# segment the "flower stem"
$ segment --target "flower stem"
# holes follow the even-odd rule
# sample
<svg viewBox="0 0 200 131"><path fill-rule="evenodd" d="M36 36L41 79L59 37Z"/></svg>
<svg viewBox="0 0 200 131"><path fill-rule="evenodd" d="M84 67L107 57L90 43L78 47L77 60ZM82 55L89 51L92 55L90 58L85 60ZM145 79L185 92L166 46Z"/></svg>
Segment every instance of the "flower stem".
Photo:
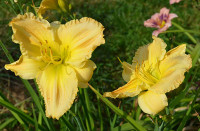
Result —
<svg viewBox="0 0 200 131"><path fill-rule="evenodd" d="M141 126L143 125L141 125L133 119L127 114L121 110L111 103L108 99L104 98L101 94L90 85L88 84L92 91L98 96L99 96L100 99L109 107L117 114L124 118L125 119L137 130L142 131L146 131L146 129Z"/></svg>
<svg viewBox="0 0 200 131"><path fill-rule="evenodd" d="M184 32L184 34L188 36L188 37L193 43L197 44L197 42L193 36L188 32ZM185 29L176 23L174 22L171 23L176 27L181 30L183 30Z"/></svg>
<svg viewBox="0 0 200 131"><path fill-rule="evenodd" d="M170 31L165 31L161 33L172 33L181 32L185 33L185 32L197 34L200 34L200 32L192 30L168 30Z"/></svg>

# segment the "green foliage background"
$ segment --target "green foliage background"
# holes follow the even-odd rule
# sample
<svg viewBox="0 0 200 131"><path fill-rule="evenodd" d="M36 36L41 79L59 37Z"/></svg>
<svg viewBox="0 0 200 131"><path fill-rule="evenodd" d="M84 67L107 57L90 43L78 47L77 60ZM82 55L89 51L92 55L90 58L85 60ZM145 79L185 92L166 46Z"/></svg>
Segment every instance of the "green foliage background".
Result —
<svg viewBox="0 0 200 131"><path fill-rule="evenodd" d="M122 72L122 67L117 58L118 57L123 61L131 62L135 52L141 46L152 42L152 33L154 29L144 27L143 22L151 17L154 13L159 12L161 8L165 7L169 8L171 12L177 14L179 17L172 20L185 29L197 31L191 36L198 42L195 44L184 32L166 33L158 35L168 44L167 50L173 48L182 43L186 43L188 48L187 53L191 53L193 58L197 57L196 63L186 76L184 83L177 89L167 94L169 102L169 106L159 114L155 116L147 115L141 111L137 103L137 97L121 99L109 99L113 104L128 114L135 120L148 130L182 130L183 128L187 130L198 130L200 126L200 119L199 115L200 111L200 95L198 94L200 90L200 83L199 48L197 48L200 38L200 4L198 0L182 0L179 4L170 5L168 0L100 0L71 0L72 8L70 14L74 15L78 18L85 17L90 17L97 20L104 25L106 31L104 31L106 43L97 48L93 53L92 60L96 63L97 68L94 72L93 77L89 83L102 94L107 91L111 91L125 84L121 76ZM0 129L17 130L90 130L113 130L136 130L124 117L119 115L107 106L90 88L84 89L80 89L77 97L72 107L59 121L42 117L42 109L44 113L44 107L43 100L37 89L35 83L32 79L29 86L28 81L22 81L11 72L4 69L4 65L10 62L1 48L0 51ZM12 30L8 25L9 21L19 13L23 14L28 11L34 12L32 1L28 0L20 0L16 3L12 0L0 0L0 39L14 59L17 60L21 54L18 45L13 43L11 38L12 34ZM48 11L45 16L50 22L60 20L61 14L55 11ZM64 14L64 18L61 23L71 20L69 14ZM39 7L41 0L33 0L36 7ZM33 88L37 94L37 96L28 92ZM177 30L177 26L173 26L168 30ZM6 99L11 102L10 107L8 101L6 104ZM8 109L13 109L11 113ZM41 104L41 108L37 107ZM17 107L14 111L14 106ZM18 117L15 117L17 113Z"/></svg>

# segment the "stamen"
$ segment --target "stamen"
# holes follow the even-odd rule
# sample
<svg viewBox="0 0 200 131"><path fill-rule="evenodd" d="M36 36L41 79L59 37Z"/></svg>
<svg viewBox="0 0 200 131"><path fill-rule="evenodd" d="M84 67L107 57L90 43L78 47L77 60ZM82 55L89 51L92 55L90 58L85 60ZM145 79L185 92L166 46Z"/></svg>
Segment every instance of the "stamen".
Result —
<svg viewBox="0 0 200 131"><path fill-rule="evenodd" d="M140 66L138 67L138 64L136 65L136 68L135 68L135 75L136 75L136 77L138 77L139 79L148 84L155 84L153 82L148 80L148 78L145 77L144 75L142 75L142 72L140 72ZM141 73L141 74L140 74Z"/></svg>
<svg viewBox="0 0 200 131"><path fill-rule="evenodd" d="M143 66L142 69L142 70L145 76L151 80L151 81L158 82L158 79L157 79L152 75L146 71L145 70Z"/></svg>
<svg viewBox="0 0 200 131"><path fill-rule="evenodd" d="M138 68L138 62L135 69L135 73L136 77L137 77L144 82L151 85L156 83L157 81L158 83L158 79L153 76L152 74L148 73L149 72L145 70L145 66L144 62L141 63L143 63L141 67L140 64Z"/></svg>
<svg viewBox="0 0 200 131"><path fill-rule="evenodd" d="M119 59L121 58L117 57L120 63L124 66L133 71L135 70L125 65L123 65L123 62Z"/></svg>

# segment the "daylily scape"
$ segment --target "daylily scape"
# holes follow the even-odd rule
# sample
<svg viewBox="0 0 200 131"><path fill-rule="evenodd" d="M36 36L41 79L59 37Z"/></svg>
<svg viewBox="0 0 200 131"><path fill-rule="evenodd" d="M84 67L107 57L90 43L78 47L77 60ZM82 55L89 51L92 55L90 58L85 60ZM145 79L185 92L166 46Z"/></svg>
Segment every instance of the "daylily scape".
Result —
<svg viewBox="0 0 200 131"><path fill-rule="evenodd" d="M167 98L165 93L166 93L179 87L179 86L183 81L185 77L184 74L187 71L192 67L192 60L190 56L185 54L186 47L185 43L171 50L166 53L165 47L167 46L162 39L153 36L154 41L150 44L140 47L135 54L135 56L133 59L132 64L125 62L122 63L124 69L122 75L123 79L128 83L125 85L112 92L108 92L104 93L104 97L120 98L131 97L138 95L138 101L139 105L144 112L150 114L156 114L165 108L168 104Z"/></svg>
<svg viewBox="0 0 200 131"><path fill-rule="evenodd" d="M24 79L35 79L38 85L45 102L46 112L46 116L58 119L71 107L76 96L78 91L78 87L86 88L88 82L91 78L93 74L93 71L96 67L95 63L90 60L92 53L98 45L99 46L105 43L103 32L104 28L102 24L90 18L83 18L79 20L73 20L63 25L58 22L54 22L50 23L43 19L38 18L31 13L27 13L23 15L19 15L11 21L9 25L12 27L13 33L12 40L20 45L20 49L22 54L18 61L10 64L5 65L5 68L12 71Z"/></svg>

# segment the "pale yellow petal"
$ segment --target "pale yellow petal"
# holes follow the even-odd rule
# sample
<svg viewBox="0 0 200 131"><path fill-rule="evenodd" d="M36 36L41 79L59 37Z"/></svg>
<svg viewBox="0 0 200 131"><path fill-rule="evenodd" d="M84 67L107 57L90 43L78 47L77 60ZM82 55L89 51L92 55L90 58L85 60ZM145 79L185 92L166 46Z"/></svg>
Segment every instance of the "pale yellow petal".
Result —
<svg viewBox="0 0 200 131"><path fill-rule="evenodd" d="M118 98L133 97L137 95L145 88L143 83L140 80L134 79L132 80L125 85L112 92L105 92L103 96L105 97Z"/></svg>
<svg viewBox="0 0 200 131"><path fill-rule="evenodd" d="M88 81L92 78L93 72L96 67L95 63L93 61L89 60L88 60L82 68L78 68L74 67L78 80L78 85L80 88L84 88L88 87Z"/></svg>
<svg viewBox="0 0 200 131"><path fill-rule="evenodd" d="M18 61L14 62L15 63L7 64L5 65L5 69L13 71L16 74L14 75L18 75L24 79L34 79L39 71L43 70L43 68L44 68L46 64L41 61L39 61L31 59L21 56Z"/></svg>
<svg viewBox="0 0 200 131"><path fill-rule="evenodd" d="M158 113L163 110L166 106L168 106L167 98L165 94L159 94L152 91L147 91L140 93L138 97L138 101L139 105L143 112L147 113L148 114L152 114L154 115Z"/></svg>
<svg viewBox="0 0 200 131"><path fill-rule="evenodd" d="M148 60L148 46L150 45L145 45L143 46L139 48L138 48L132 61L132 62L133 67L134 69L137 64L140 65L145 61Z"/></svg>
<svg viewBox="0 0 200 131"><path fill-rule="evenodd" d="M73 103L78 91L78 82L75 71L72 68L64 66L65 65L53 65L51 64L43 71L39 73L36 79L37 82L42 95L44 98L46 110L46 116L58 119L68 110L69 110L71 106Z"/></svg>
<svg viewBox="0 0 200 131"><path fill-rule="evenodd" d="M150 90L154 91L158 93L165 93L175 89L179 87L179 86L183 81L185 77L184 74L187 71L192 67L192 60L190 56L185 54L177 55L172 54L173 56L171 57L170 55L164 59L164 60L160 62L160 66L159 67L161 74L161 79L153 86L148 90Z"/></svg>
<svg viewBox="0 0 200 131"><path fill-rule="evenodd" d="M185 54L186 48L186 44L181 44L183 45L180 45L172 49L165 54L165 59L167 57L176 57L176 56ZM170 58L168 58L168 59L169 59Z"/></svg>
<svg viewBox="0 0 200 131"><path fill-rule="evenodd" d="M27 56L35 58L41 55L40 50L41 43L42 44L46 44L46 43L50 44L54 44L53 39L54 39L52 30L50 29L50 25L48 22L48 21L41 19L35 17L34 14L30 13L27 13L23 15L19 15L10 22L9 24L12 28L14 34L13 34L12 38L15 43L19 43L22 54L25 56L27 55Z"/></svg>
<svg viewBox="0 0 200 131"><path fill-rule="evenodd" d="M161 60L163 59L166 52L165 48L166 48L167 45L165 44L163 40L154 36L153 37L153 43L149 44L148 49L148 57L149 65L151 65L153 67Z"/></svg>
<svg viewBox="0 0 200 131"><path fill-rule="evenodd" d="M133 76L135 72L134 70L136 70L131 66L133 65L128 64L130 63L124 62L122 63L123 69L122 76L125 81L128 82L132 79L130 78L133 78L132 74Z"/></svg>
<svg viewBox="0 0 200 131"><path fill-rule="evenodd" d="M66 61L67 64L70 64L79 67L84 66L84 61L90 58L91 58L92 53L96 47L100 45L105 43L105 41L103 37L103 31L104 29L102 25L98 22L93 19L89 18L83 18L79 20L73 20L61 26L58 30L58 35L62 43L63 44L68 48L68 52L70 52L70 56Z"/></svg>
<svg viewBox="0 0 200 131"><path fill-rule="evenodd" d="M46 11L46 10L50 10L59 9L58 0L42 0L42 1L39 8L38 13L40 15L44 14Z"/></svg>

